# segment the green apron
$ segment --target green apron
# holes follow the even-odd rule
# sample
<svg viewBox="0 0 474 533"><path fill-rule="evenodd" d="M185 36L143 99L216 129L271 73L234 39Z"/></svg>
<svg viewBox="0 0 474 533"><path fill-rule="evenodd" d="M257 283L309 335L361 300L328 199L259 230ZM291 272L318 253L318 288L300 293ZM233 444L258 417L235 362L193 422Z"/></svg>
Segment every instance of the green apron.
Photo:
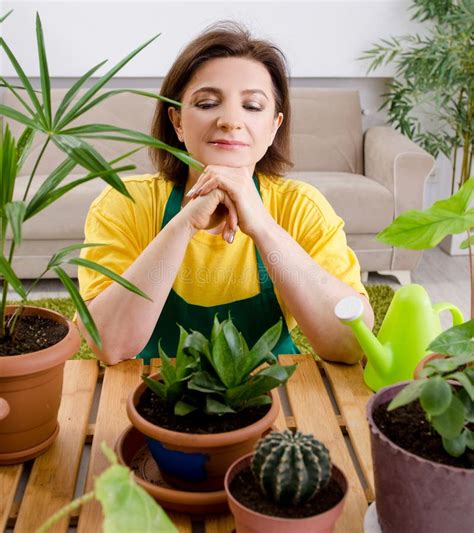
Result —
<svg viewBox="0 0 474 533"><path fill-rule="evenodd" d="M161 338L161 346L169 356L174 357L176 353L179 339L179 329L177 324L182 325L187 331L198 330L209 339L216 312L220 321L227 318L230 312L233 321L238 330L242 332L250 348L261 336L268 329L276 323L283 317L283 324L282 333L278 343L272 351L276 354L293 354L300 353L291 338L282 312L274 291L273 285L258 251L255 246L256 260L258 269L260 288L260 293L252 297L225 304L207 307L189 304L172 289L169 294L153 332L147 344L137 357L143 359L147 365L151 358L159 357L158 348L158 342ZM184 186L175 185L167 202L163 219L161 229L180 211L184 193ZM253 180L260 195L258 180L254 174Z"/></svg>

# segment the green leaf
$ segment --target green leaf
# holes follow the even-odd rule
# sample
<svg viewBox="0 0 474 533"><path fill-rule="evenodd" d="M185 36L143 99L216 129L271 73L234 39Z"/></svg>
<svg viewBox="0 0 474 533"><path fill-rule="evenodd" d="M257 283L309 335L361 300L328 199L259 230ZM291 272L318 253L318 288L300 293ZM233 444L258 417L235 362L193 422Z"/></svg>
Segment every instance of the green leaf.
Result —
<svg viewBox="0 0 474 533"><path fill-rule="evenodd" d="M187 370L192 363L198 360L200 354L204 354L208 360L211 360L209 345L209 341L198 331L194 331L185 337L182 344L182 352L183 354L177 362L177 374L180 379L189 373ZM180 344L181 342L181 336L183 332L180 325ZM179 364L179 371L178 368L178 362Z"/></svg>
<svg viewBox="0 0 474 533"><path fill-rule="evenodd" d="M220 393L226 391L226 387L222 385L222 383L208 372L204 371L200 371L195 373L188 382L187 388L191 390L196 390L201 392L212 393Z"/></svg>
<svg viewBox="0 0 474 533"><path fill-rule="evenodd" d="M271 396L265 395L261 395L263 396L258 396L249 400L243 404L243 408L248 409L246 408L253 407L271 404L272 400Z"/></svg>
<svg viewBox="0 0 474 533"><path fill-rule="evenodd" d="M464 388L457 391L456 395L463 404L465 409L465 418L466 422L470 423L474 423L474 402L470 398L466 390Z"/></svg>
<svg viewBox="0 0 474 533"><path fill-rule="evenodd" d="M102 178L116 190L133 201L133 200L122 181L100 154L90 145L81 139L75 137L60 135L54 135L53 140L56 145L78 164L90 171L95 172L109 171L110 173Z"/></svg>
<svg viewBox="0 0 474 533"><path fill-rule="evenodd" d="M166 400L167 396L166 391L166 386L161 382L143 375L142 374L142 378L148 388L160 398L164 400Z"/></svg>
<svg viewBox="0 0 474 533"><path fill-rule="evenodd" d="M470 245L474 245L474 235L471 235L470 238L466 239L459 245L460 249L465 249L469 248Z"/></svg>
<svg viewBox="0 0 474 533"><path fill-rule="evenodd" d="M185 416L190 413L198 409L198 407L181 400L175 404L174 413L175 415L180 416Z"/></svg>
<svg viewBox="0 0 474 533"><path fill-rule="evenodd" d="M0 23L4 22L4 20L14 11L12 8L11 10L4 15L5 16L0 17Z"/></svg>
<svg viewBox="0 0 474 533"><path fill-rule="evenodd" d="M404 387L392 400L387 408L387 411L390 411L400 407L408 404L419 398L421 394L423 388L427 382L427 379L422 379L413 381Z"/></svg>
<svg viewBox="0 0 474 533"><path fill-rule="evenodd" d="M232 354L235 373L238 377L238 369L244 365L249 356L249 351L246 343L243 337L239 332L231 320L227 320L224 324L222 331L228 346Z"/></svg>
<svg viewBox="0 0 474 533"><path fill-rule="evenodd" d="M442 437L443 446L447 453L454 457L458 457L462 455L465 451L467 438L466 431L461 432L456 438L450 439Z"/></svg>
<svg viewBox="0 0 474 533"><path fill-rule="evenodd" d="M433 359L426 364L427 368L428 366L436 369L438 373L451 372L455 370L459 367L466 364L474 361L474 355L464 354L465 355L452 356L448 356L443 359Z"/></svg>
<svg viewBox="0 0 474 533"><path fill-rule="evenodd" d="M273 355L272 350L276 345L280 338L282 330L282 318L278 322L267 330L253 346L246 361L239 370L239 381L241 381L251 372L261 364L265 362L272 364L276 362L276 357Z"/></svg>
<svg viewBox="0 0 474 533"><path fill-rule="evenodd" d="M177 379L182 379L185 375L185 369L190 361L189 357L183 350L184 343L189 334L182 326L178 324L180 332L177 351L176 356L176 371ZM190 359L193 360L194 356Z"/></svg>
<svg viewBox="0 0 474 533"><path fill-rule="evenodd" d="M205 413L211 415L215 414L220 415L227 413L235 413L235 410L230 407L230 406L223 403L217 400L209 395L208 394L206 398Z"/></svg>
<svg viewBox="0 0 474 533"><path fill-rule="evenodd" d="M135 482L133 474L128 468L118 464L114 464L108 468L95 479L95 496L101 503L104 516L103 527L104 533L128 533L132 531L139 531L143 533L153 533L158 531L165 533L174 533L178 531L163 510L147 492Z"/></svg>
<svg viewBox="0 0 474 533"><path fill-rule="evenodd" d="M474 450L474 431L470 431L470 430L466 428L465 430L466 434L466 445L470 450Z"/></svg>
<svg viewBox="0 0 474 533"><path fill-rule="evenodd" d="M75 244L67 246L57 250L53 255L49 261L47 269L51 268L55 266L59 266L62 262L62 259L69 254L75 251L85 248L104 246L108 246L107 244L101 243L82 243L80 244Z"/></svg>
<svg viewBox="0 0 474 533"><path fill-rule="evenodd" d="M69 111L63 119L58 127L61 129L66 125L77 118L81 114L81 110L103 86L133 58L143 49L156 39L159 35L159 33L134 50L123 59L120 61L105 74L91 87L85 93Z"/></svg>
<svg viewBox="0 0 474 533"><path fill-rule="evenodd" d="M18 171L22 168L25 161L28 155L34 138L35 130L29 127L27 127L23 132L20 137L17 144L17 167Z"/></svg>
<svg viewBox="0 0 474 533"><path fill-rule="evenodd" d="M215 341L218 335L222 329L224 325L224 322L220 323L218 318L218 314L217 312L214 316L213 325L211 332L211 346Z"/></svg>
<svg viewBox="0 0 474 533"><path fill-rule="evenodd" d="M20 245L22 241L22 227L26 211L26 206L25 202L20 201L8 202L10 203L5 204L4 208L6 216L10 224L12 229L13 239L16 245Z"/></svg>
<svg viewBox="0 0 474 533"><path fill-rule="evenodd" d="M5 131L0 127L0 213L3 212L4 205L12 201L17 173L17 151L14 139L7 124Z"/></svg>
<svg viewBox="0 0 474 533"><path fill-rule="evenodd" d="M42 27L39 14L37 12L36 17L36 30L38 54L39 58L40 75L43 103L47 126L51 127L52 123L51 102L51 93L50 78L49 74Z"/></svg>
<svg viewBox="0 0 474 533"><path fill-rule="evenodd" d="M435 430L443 437L449 439L454 439L458 437L464 426L465 416L465 409L463 403L453 394L449 407L441 414L431 418L431 423Z"/></svg>
<svg viewBox="0 0 474 533"><path fill-rule="evenodd" d="M466 391L472 401L474 402L474 386L468 377L465 373L459 371L449 375L445 376L445 379L453 379L460 383Z"/></svg>
<svg viewBox="0 0 474 533"><path fill-rule="evenodd" d="M0 104L0 116L5 116L18 122L34 129L43 131L39 124L38 124L28 117L15 109L5 105Z"/></svg>
<svg viewBox="0 0 474 533"><path fill-rule="evenodd" d="M0 258L0 274L12 287L19 296L24 300L28 297L25 289L22 283L18 278L10 265L5 257L1 253Z"/></svg>
<svg viewBox="0 0 474 533"><path fill-rule="evenodd" d="M71 258L65 258L64 261L65 263L72 264L93 270L102 274L108 277L126 289L150 301L153 301L148 295L129 281L111 270L110 269L99 264L79 257L73 257Z"/></svg>
<svg viewBox="0 0 474 533"><path fill-rule="evenodd" d="M92 317L86 305L74 283L65 271L60 267L53 267L53 269L68 292L75 306L81 320L85 328L93 341L100 350L102 348L102 344L98 330Z"/></svg>
<svg viewBox="0 0 474 533"><path fill-rule="evenodd" d="M406 211L396 218L390 225L377 235L377 239L385 243L399 247L419 250L435 247L446 235L461 233L474 226L474 214L472 210L466 211L474 194L474 179L470 178L458 192L448 199L436 202L429 208L423 211L413 210Z"/></svg>
<svg viewBox="0 0 474 533"><path fill-rule="evenodd" d="M212 361L214 369L226 387L232 387L239 382L237 378L235 366L235 361L225 336L223 327L212 346Z"/></svg>
<svg viewBox="0 0 474 533"><path fill-rule="evenodd" d="M160 372L163 378L166 385L169 386L177 381L176 370L172 363L170 359L161 346L161 338L158 344L159 353L161 361L161 365Z"/></svg>
<svg viewBox="0 0 474 533"><path fill-rule="evenodd" d="M439 353L457 356L474 354L474 319L472 319L460 325L454 326L440 334L437 338L432 341L428 348L428 350Z"/></svg>
<svg viewBox="0 0 474 533"><path fill-rule="evenodd" d="M428 379L421 391L420 398L420 402L424 410L431 415L440 415L447 409L451 402L452 394L452 390L449 384L442 378L438 376Z"/></svg>

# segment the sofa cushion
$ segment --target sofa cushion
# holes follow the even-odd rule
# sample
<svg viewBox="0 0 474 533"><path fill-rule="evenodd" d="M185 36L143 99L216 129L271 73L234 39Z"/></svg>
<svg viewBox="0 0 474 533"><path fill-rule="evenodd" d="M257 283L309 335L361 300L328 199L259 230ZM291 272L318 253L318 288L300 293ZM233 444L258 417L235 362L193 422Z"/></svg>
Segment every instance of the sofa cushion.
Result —
<svg viewBox="0 0 474 533"><path fill-rule="evenodd" d="M393 221L394 209L394 201L392 193L376 181L357 174L325 172L303 172L289 171L288 177L300 180L309 183L317 188L328 200L337 213L345 222L345 233L350 234L378 233Z"/></svg>

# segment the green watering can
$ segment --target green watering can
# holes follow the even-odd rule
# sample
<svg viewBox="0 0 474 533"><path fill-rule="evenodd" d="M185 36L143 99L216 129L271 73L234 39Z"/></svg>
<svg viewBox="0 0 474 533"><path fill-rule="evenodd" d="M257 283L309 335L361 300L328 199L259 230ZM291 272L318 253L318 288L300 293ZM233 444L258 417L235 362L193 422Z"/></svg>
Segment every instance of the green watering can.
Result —
<svg viewBox="0 0 474 533"><path fill-rule="evenodd" d="M461 324L464 320L462 313L456 306L446 302L432 304L426 291L421 285L411 284L402 287L396 291L385 317L377 338L363 322L363 304L357 297L345 297L335 306L335 313L341 322L351 327L368 360L364 370L364 378L366 385L374 391L397 382L412 379L414 371L419 361L428 353L427 347L442 331L438 313L447 310L451 312L453 325Z"/></svg>

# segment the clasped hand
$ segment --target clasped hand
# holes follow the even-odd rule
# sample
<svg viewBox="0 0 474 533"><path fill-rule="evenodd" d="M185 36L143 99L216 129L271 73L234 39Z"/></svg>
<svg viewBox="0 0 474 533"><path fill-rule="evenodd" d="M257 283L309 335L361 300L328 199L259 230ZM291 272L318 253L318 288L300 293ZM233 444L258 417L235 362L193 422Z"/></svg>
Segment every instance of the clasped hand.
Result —
<svg viewBox="0 0 474 533"><path fill-rule="evenodd" d="M214 165L207 165L191 190L186 194L193 201L188 204L199 208L194 216L197 229L208 229L216 226L225 218L225 223L222 233L223 238L229 242L233 241L233 236L239 227L246 234L252 237L262 228L269 216L263 204L253 181L252 176L245 167L238 168Z"/></svg>

